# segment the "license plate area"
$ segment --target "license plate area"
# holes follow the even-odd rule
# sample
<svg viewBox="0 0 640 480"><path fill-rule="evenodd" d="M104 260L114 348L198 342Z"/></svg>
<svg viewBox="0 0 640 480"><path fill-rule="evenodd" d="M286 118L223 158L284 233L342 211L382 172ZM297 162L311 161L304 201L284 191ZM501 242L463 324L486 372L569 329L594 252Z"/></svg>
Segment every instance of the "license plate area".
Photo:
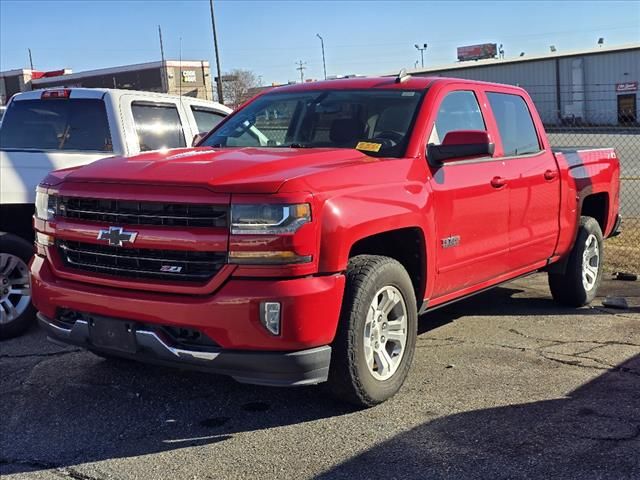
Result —
<svg viewBox="0 0 640 480"><path fill-rule="evenodd" d="M134 322L93 315L89 317L89 337L91 344L97 347L128 353L136 353L137 347L135 336L135 324Z"/></svg>

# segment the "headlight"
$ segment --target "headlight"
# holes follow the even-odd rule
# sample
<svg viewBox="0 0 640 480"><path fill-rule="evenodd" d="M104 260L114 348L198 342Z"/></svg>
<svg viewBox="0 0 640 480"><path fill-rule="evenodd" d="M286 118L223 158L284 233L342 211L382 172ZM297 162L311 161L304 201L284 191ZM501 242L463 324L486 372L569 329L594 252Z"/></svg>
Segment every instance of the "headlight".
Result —
<svg viewBox="0 0 640 480"><path fill-rule="evenodd" d="M45 220L52 220L57 212L57 196L47 194L45 189L38 187L36 191L35 210L35 214L38 219Z"/></svg>
<svg viewBox="0 0 640 480"><path fill-rule="evenodd" d="M303 225L311 221L311 209L309 204L238 204L232 205L231 214L232 227L231 230L232 234L283 234L294 233Z"/></svg>

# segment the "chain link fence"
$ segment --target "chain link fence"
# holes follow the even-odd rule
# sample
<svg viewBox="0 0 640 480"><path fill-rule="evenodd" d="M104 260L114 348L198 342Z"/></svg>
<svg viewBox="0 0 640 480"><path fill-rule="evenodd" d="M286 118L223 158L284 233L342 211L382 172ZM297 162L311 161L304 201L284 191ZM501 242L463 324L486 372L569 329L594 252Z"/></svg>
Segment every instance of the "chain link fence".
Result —
<svg viewBox="0 0 640 480"><path fill-rule="evenodd" d="M623 271L640 272L640 129L636 128L595 127L586 125L581 127L548 127L548 136L553 147L572 147L593 148L612 147L616 150L621 166L620 212L623 218L621 234L617 237L607 240L605 248L606 269L612 271Z"/></svg>
<svg viewBox="0 0 640 480"><path fill-rule="evenodd" d="M637 92L616 92L616 84L588 85L581 86L571 85L561 85L558 92L555 85L531 86L526 87L542 116L552 147L593 148L615 147L621 166L621 175L620 212L623 218L621 234L605 242L605 268L608 273L618 271L640 273L640 118L638 114Z"/></svg>

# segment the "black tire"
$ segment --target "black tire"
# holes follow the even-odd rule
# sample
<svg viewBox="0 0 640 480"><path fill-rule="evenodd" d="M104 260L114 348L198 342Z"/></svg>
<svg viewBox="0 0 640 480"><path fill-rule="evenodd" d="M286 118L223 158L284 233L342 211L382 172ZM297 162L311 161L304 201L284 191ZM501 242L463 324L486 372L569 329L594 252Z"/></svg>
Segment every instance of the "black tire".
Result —
<svg viewBox="0 0 640 480"><path fill-rule="evenodd" d="M548 277L549 285L553 299L563 305L573 307L585 306L594 300L602 278L603 264L603 234L597 221L591 217L581 217L577 236L573 247L566 262L566 267L564 273L549 273ZM592 285L586 285L583 281L583 273L584 255L587 248L587 239L595 237L598 249L598 257L597 274Z"/></svg>
<svg viewBox="0 0 640 480"><path fill-rule="evenodd" d="M9 254L19 258L27 265L28 265L33 255L33 246L25 240L12 234L2 232L0 235L0 254ZM7 322L0 323L0 339L6 339L15 337L26 331L29 327L35 323L35 308L30 301L25 310L15 318ZM0 285L0 298L2 295L3 285Z"/></svg>
<svg viewBox="0 0 640 480"><path fill-rule="evenodd" d="M346 274L346 285L339 326L332 348L332 356L328 384L331 393L338 398L359 406L369 407L380 403L390 398L400 389L408 374L413 358L417 334L417 309L414 288L408 273L398 261L387 257L367 255L353 257L349 262ZM386 286L395 287L400 293L406 306L407 330L405 349L396 369L387 380L376 379L370 371L365 359L364 332L367 313L376 293Z"/></svg>

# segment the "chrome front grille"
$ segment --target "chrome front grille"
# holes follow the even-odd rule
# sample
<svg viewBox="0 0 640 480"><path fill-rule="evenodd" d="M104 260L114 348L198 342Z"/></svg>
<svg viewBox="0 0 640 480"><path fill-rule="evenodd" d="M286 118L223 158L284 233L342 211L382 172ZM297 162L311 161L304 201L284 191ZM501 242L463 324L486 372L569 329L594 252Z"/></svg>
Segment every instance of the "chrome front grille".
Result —
<svg viewBox="0 0 640 480"><path fill-rule="evenodd" d="M65 266L73 269L115 276L119 279L150 279L172 281L205 282L211 279L222 267L226 261L226 252L208 252L127 248L116 247L64 240L58 240L56 244L60 257Z"/></svg>
<svg viewBox="0 0 640 480"><path fill-rule="evenodd" d="M57 208L57 215L65 218L121 225L148 225L194 227L228 227L228 205L172 203L127 200L82 198L74 197L59 197Z"/></svg>

